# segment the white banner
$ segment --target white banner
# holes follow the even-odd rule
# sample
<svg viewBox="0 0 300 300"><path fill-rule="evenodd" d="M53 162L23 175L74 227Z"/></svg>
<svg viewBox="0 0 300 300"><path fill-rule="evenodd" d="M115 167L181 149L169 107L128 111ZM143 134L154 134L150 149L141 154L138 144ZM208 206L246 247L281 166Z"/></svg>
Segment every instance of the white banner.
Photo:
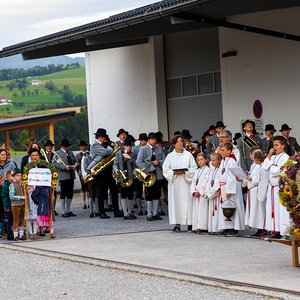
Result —
<svg viewBox="0 0 300 300"><path fill-rule="evenodd" d="M51 171L47 168L33 168L29 170L28 179L28 185L31 186L51 186L52 176L52 175Z"/></svg>

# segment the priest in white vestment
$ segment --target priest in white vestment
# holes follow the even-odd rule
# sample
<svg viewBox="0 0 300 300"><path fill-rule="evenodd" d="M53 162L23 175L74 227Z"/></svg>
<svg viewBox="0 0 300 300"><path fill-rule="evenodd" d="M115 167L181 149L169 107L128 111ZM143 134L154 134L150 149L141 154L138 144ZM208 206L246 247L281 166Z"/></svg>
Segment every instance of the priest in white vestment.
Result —
<svg viewBox="0 0 300 300"><path fill-rule="evenodd" d="M193 199L190 193L190 185L195 172L198 169L194 158L190 152L183 149L183 139L180 134L171 138L171 142L175 149L167 156L163 165L163 175L168 181L168 204L169 224L176 224L172 232L176 232L180 231L180 225L187 225L190 232L192 231L192 219Z"/></svg>

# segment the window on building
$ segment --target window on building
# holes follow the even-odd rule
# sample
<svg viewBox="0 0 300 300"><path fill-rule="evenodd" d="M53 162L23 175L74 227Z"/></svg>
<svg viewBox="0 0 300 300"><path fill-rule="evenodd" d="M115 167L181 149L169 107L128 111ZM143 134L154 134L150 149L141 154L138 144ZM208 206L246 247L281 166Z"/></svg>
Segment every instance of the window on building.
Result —
<svg viewBox="0 0 300 300"><path fill-rule="evenodd" d="M168 98L173 98L180 97L182 96L181 89L181 79L179 78L175 79L173 79L167 80L167 90Z"/></svg>

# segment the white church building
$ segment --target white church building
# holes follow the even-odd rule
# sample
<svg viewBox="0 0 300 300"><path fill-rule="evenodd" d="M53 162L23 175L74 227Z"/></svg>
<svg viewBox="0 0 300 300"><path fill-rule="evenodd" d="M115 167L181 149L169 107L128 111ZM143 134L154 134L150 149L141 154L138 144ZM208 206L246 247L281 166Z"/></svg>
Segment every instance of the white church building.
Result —
<svg viewBox="0 0 300 300"><path fill-rule="evenodd" d="M125 128L136 138L140 132L163 131L165 138L171 136L175 130L189 129L194 139L200 140L204 131L218 120L223 120L228 129L234 133L240 131L241 120L250 119L256 121L258 131L262 134L265 124L272 123L278 131L282 124L286 123L293 128L291 135L300 138L300 128L298 124L298 115L300 111L300 2L293 0L248 0L167 0L155 3L102 20L4 48L0 53L0 58L21 53L25 60L81 52L85 52L90 142L98 127L105 127L113 140L119 128Z"/></svg>

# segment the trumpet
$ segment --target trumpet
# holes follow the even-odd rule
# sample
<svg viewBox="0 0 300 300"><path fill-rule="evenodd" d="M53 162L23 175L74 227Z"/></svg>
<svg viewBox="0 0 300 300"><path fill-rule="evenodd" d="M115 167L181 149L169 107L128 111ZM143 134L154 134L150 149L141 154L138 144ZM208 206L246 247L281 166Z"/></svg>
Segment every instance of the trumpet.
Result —
<svg viewBox="0 0 300 300"><path fill-rule="evenodd" d="M138 179L144 183L145 187L149 187L153 185L156 181L156 175L154 174L147 174L143 171L146 169L142 169L138 167L133 170L133 173L137 179Z"/></svg>
<svg viewBox="0 0 300 300"><path fill-rule="evenodd" d="M63 164L65 167L66 165L60 156L56 153L55 152L53 157L56 162L60 164Z"/></svg>
<svg viewBox="0 0 300 300"><path fill-rule="evenodd" d="M128 171L123 171L119 169L117 170L118 174L116 174L113 170L112 174L113 178L117 181L116 182L120 183L123 188L126 188L132 185L133 181L133 179L126 177L124 173Z"/></svg>
<svg viewBox="0 0 300 300"><path fill-rule="evenodd" d="M45 159L49 164L49 161L45 152L42 148L41 151L40 151L45 158Z"/></svg>

